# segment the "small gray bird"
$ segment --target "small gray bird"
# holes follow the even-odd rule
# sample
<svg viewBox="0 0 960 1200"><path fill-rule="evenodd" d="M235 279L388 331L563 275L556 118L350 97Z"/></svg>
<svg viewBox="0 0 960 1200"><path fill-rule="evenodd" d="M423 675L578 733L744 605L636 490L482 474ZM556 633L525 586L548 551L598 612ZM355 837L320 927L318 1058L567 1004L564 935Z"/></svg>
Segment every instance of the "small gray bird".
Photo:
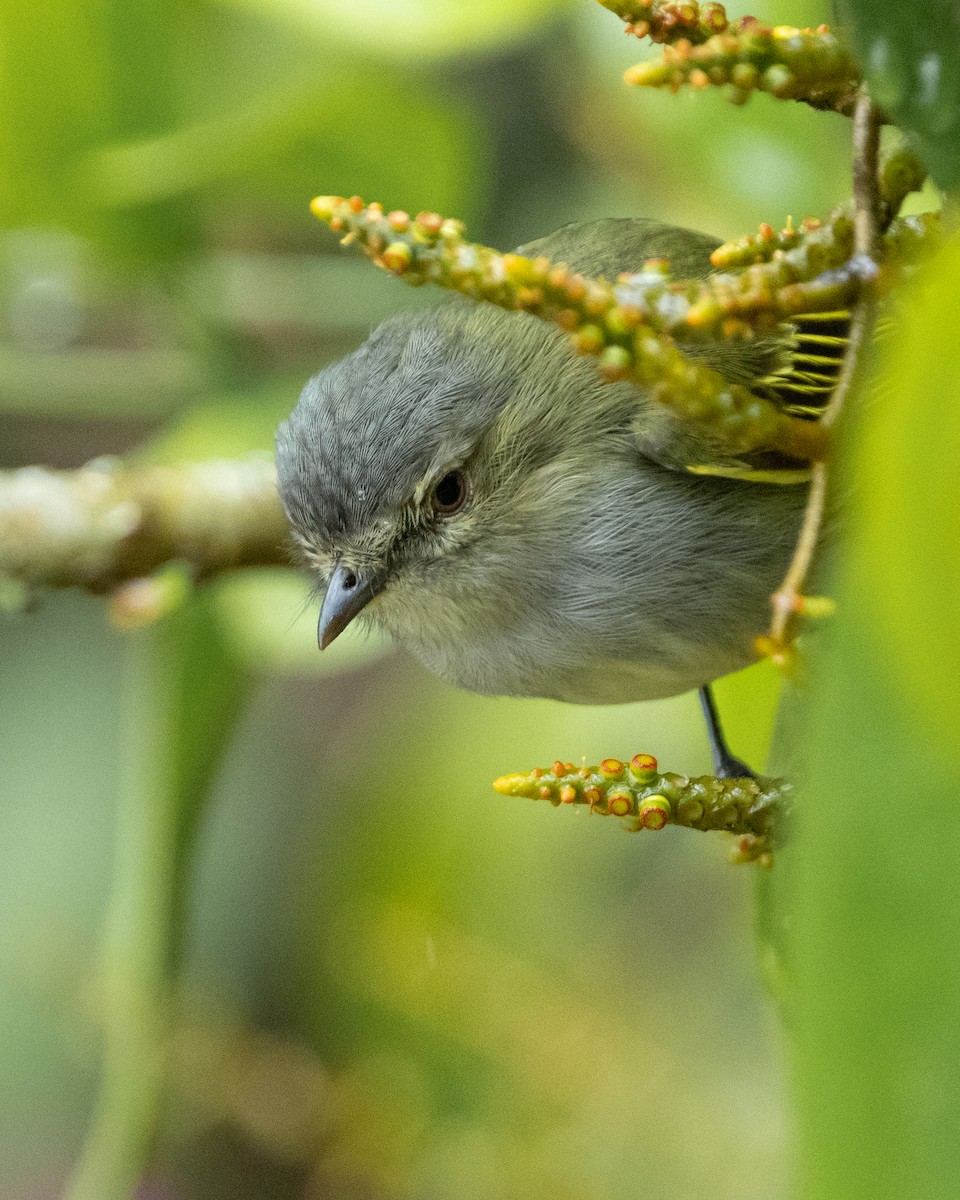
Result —
<svg viewBox="0 0 960 1200"><path fill-rule="evenodd" d="M768 623L770 595L782 578L795 541L807 489L691 474L690 465L743 466L722 443L677 418L631 383L603 383L594 361L574 356L563 333L528 314L454 297L430 311L398 315L382 324L358 350L311 378L276 439L280 495L305 559L327 583L318 630L324 648L355 618L373 620L444 680L469 690L599 704L647 700L698 688L755 660L754 638ZM570 227L520 248L520 254L546 256L588 276L613 279L653 258L668 258L675 277L705 277L715 238L646 220L609 219ZM776 339L696 344L689 352L738 384L789 387L798 331L792 328ZM701 691L720 772L746 771L724 748L708 690Z"/></svg>

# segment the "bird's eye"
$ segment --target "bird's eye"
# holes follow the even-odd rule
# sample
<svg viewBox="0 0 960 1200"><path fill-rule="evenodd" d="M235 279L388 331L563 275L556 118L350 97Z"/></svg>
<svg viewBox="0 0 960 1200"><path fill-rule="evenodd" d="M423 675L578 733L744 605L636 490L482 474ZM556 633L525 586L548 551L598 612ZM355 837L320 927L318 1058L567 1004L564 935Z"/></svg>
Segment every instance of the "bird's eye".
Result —
<svg viewBox="0 0 960 1200"><path fill-rule="evenodd" d="M464 471L460 469L455 469L446 473L436 484L433 491L433 504L436 511L441 515L445 516L453 514L461 508L467 499L469 490L467 477Z"/></svg>

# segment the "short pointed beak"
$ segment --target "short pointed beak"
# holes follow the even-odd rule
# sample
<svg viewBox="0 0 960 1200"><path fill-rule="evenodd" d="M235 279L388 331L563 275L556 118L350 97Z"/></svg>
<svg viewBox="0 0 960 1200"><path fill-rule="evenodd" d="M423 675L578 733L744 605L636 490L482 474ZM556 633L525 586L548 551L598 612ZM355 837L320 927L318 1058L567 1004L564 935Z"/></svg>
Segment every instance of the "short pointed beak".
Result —
<svg viewBox="0 0 960 1200"><path fill-rule="evenodd" d="M321 608L318 624L318 642L321 650L326 649L354 618L383 588L384 582L381 573L371 573L364 575L338 562L330 579Z"/></svg>

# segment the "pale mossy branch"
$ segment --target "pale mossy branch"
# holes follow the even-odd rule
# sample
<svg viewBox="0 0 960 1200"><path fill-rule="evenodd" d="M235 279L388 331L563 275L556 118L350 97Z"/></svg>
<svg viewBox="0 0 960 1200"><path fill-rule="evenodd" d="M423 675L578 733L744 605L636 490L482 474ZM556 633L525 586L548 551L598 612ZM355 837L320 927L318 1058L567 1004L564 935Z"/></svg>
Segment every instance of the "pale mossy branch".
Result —
<svg viewBox="0 0 960 1200"><path fill-rule="evenodd" d="M705 831L723 831L740 837L735 853L737 861L757 861L766 866L772 865L772 852L783 842L793 794L792 784L782 779L696 777L659 771L657 759L648 754L636 754L628 763L610 757L593 766L580 766L558 760L551 767L502 776L492 786L501 794L546 800L555 805L585 806L593 814L620 817L627 829L659 831L669 824Z"/></svg>
<svg viewBox="0 0 960 1200"><path fill-rule="evenodd" d="M644 287L633 277L628 300L621 304L614 283L586 278L544 258L532 259L465 241L462 223L429 212L413 217L398 211L385 214L379 203L366 204L358 197L321 196L312 201L313 212L351 242L357 242L377 265L415 285L431 282L507 309L526 311L567 331L577 352L598 356L600 373L609 380L628 379L651 389L651 395L683 417L709 427L736 451L775 450L804 462L824 455L827 443L816 423L792 417L768 401L684 356L675 344L681 324L690 338L702 335L700 327L684 318L700 297L699 282L674 284L663 272L663 264L655 264Z"/></svg>
<svg viewBox="0 0 960 1200"><path fill-rule="evenodd" d="M670 89L724 87L731 101L742 105L755 91L763 91L777 98L801 101L817 108L852 115L862 75L851 54L827 25L802 29L785 25L772 25L748 15L730 23L722 4L661 3L656 0L598 0L627 23L628 32L665 44L661 58L638 64L625 73L626 82L636 86Z"/></svg>
<svg viewBox="0 0 960 1200"><path fill-rule="evenodd" d="M126 581L146 576L172 560L186 563L197 579L240 566L289 564L289 530L278 498L272 460L264 455L236 461L217 460L174 467L139 467L101 459L78 470L65 471L34 467L0 472L0 579L28 588L77 586L98 593L112 590Z"/></svg>

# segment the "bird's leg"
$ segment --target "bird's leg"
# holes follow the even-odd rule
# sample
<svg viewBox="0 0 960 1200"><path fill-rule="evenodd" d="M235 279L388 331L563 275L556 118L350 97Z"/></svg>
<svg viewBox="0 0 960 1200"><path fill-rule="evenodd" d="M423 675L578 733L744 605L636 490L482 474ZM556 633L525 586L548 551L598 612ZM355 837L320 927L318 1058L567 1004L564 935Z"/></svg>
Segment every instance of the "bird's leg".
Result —
<svg viewBox="0 0 960 1200"><path fill-rule="evenodd" d="M755 778L755 774L744 762L733 755L728 746L724 737L715 700L710 685L704 685L698 690L701 704L706 722L716 776L720 778L740 778L744 777Z"/></svg>

